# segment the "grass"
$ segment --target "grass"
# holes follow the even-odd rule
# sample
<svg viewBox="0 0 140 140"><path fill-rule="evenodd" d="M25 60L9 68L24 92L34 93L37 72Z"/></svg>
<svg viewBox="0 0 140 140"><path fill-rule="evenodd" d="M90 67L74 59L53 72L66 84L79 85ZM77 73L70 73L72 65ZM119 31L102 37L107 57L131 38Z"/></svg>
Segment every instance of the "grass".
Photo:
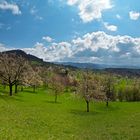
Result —
<svg viewBox="0 0 140 140"><path fill-rule="evenodd" d="M40 90L35 93L25 91L11 97L2 93L0 95L0 140L140 140L140 102L113 102L109 104L109 108L105 108L105 103L94 102L90 104L90 111L88 114L86 111L86 105L84 101L72 94L65 94L59 97L58 98L58 103L54 103L54 97L49 94L52 91Z"/></svg>

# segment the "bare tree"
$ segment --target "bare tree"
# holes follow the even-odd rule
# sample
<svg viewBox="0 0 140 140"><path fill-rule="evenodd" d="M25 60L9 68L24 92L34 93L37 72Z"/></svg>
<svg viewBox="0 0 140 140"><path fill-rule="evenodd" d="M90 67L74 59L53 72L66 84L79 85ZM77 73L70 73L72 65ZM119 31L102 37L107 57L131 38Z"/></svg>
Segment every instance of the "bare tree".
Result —
<svg viewBox="0 0 140 140"><path fill-rule="evenodd" d="M21 74L25 71L27 62L23 57L12 53L8 54L9 53L0 53L0 77L4 82L5 83L9 86L9 95L11 96L13 95L13 91L12 89L15 84L17 84L18 81L21 76Z"/></svg>

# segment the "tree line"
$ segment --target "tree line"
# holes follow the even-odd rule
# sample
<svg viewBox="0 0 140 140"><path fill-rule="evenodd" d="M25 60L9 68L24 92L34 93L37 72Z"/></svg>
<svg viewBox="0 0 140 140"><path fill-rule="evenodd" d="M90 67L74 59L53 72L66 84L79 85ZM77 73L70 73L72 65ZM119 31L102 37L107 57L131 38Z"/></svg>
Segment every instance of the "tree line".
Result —
<svg viewBox="0 0 140 140"><path fill-rule="evenodd" d="M29 86L33 88L33 92L35 92L36 88L40 86L45 88L47 89L51 89L53 94L55 98L55 102L57 102L58 95L68 92L68 91L72 93L82 97L85 100L87 112L89 112L90 107L90 102L93 100L102 101L106 102L106 106L108 107L109 105L109 101L140 101L140 81L138 77L131 79L127 77L123 77L118 75L116 75L109 73L98 73L91 70L72 70L62 67L58 67L49 66L51 67L31 65L33 64L25 58L20 55L15 54L13 53L9 54L5 53L0 53L0 75L1 85L10 87L9 88L9 95L12 96L13 94L13 86L14 88L14 93L18 93L18 87L20 87L22 92L24 87L29 87Z"/></svg>

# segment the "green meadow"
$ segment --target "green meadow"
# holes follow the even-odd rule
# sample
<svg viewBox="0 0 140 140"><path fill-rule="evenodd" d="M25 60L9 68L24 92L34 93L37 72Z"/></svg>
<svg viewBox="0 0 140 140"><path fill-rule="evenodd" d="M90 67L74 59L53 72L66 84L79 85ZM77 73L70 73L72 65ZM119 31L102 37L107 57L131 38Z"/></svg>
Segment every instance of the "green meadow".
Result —
<svg viewBox="0 0 140 140"><path fill-rule="evenodd" d="M72 93L66 93L58 97L58 102L54 104L54 96L51 95L52 91L48 90L38 89L34 94L31 89L27 89L23 92L21 92L11 97L0 90L0 140L140 140L140 102L110 102L108 108L106 107L104 102L90 102L90 112L86 112L86 104L84 100L80 98L76 95Z"/></svg>

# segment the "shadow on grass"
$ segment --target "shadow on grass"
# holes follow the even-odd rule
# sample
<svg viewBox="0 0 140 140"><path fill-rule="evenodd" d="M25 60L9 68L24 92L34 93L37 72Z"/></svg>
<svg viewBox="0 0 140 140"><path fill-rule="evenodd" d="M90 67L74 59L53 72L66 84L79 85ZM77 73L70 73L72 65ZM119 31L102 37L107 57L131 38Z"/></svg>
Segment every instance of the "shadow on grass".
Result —
<svg viewBox="0 0 140 140"><path fill-rule="evenodd" d="M45 100L46 103L55 104L61 104L63 103L56 101L58 102L52 101Z"/></svg>
<svg viewBox="0 0 140 140"><path fill-rule="evenodd" d="M73 115L86 116L93 115L97 115L101 112L93 111L89 111L89 112L81 110L71 109L70 113L75 114Z"/></svg>
<svg viewBox="0 0 140 140"><path fill-rule="evenodd" d="M26 89L25 88L22 92L30 93L35 94L37 94L37 91L34 91L36 92Z"/></svg>
<svg viewBox="0 0 140 140"><path fill-rule="evenodd" d="M0 99L2 99L7 102L10 101L15 100L13 101L18 101L23 102L23 100L22 100L18 98L17 99L15 95L11 96L7 95L1 95L0 93Z"/></svg>
<svg viewBox="0 0 140 140"><path fill-rule="evenodd" d="M0 93L7 94L10 92L3 89L0 89Z"/></svg>
<svg viewBox="0 0 140 140"><path fill-rule="evenodd" d="M107 107L106 105L102 106L96 106L97 109L103 111L115 111L120 110L120 106L113 104L111 105L110 105Z"/></svg>

